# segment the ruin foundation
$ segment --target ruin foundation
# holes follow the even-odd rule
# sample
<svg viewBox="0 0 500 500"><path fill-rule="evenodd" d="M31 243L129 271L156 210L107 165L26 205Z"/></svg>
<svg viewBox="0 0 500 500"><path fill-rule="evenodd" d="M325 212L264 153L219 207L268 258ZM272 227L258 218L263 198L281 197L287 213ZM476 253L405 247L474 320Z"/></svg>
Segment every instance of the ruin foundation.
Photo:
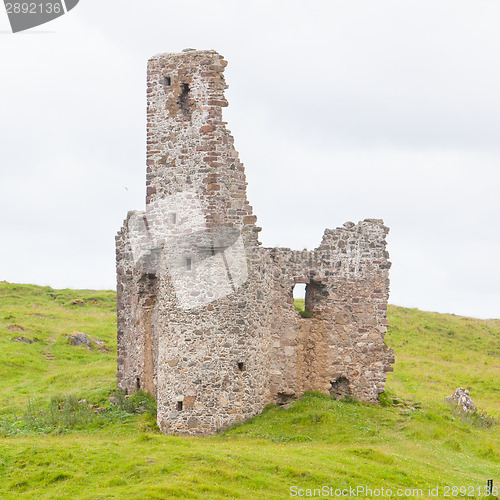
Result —
<svg viewBox="0 0 500 500"><path fill-rule="evenodd" d="M247 198L245 172L223 117L226 61L217 52L189 50L179 54L160 54L148 62L147 194L145 212L130 212L117 238L118 342L118 386L131 393L141 388L155 396L158 404L158 425L163 432L206 435L260 413L267 403L288 403L310 390L377 403L394 360L393 351L384 344L390 264L386 250L387 229L381 220L369 219L324 232L320 246L312 251L296 251L284 248L263 248L258 239L260 229ZM296 283L306 283L306 309L312 317L304 318L296 312L292 295Z"/></svg>

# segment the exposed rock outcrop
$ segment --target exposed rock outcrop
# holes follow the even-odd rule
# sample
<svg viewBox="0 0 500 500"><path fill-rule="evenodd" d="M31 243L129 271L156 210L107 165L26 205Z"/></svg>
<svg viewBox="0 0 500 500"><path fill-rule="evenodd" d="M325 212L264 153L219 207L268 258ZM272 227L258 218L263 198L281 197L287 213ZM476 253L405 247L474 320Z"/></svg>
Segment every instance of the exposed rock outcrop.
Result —
<svg viewBox="0 0 500 500"><path fill-rule="evenodd" d="M468 412L472 412L477 411L477 406L473 402L471 398L467 389L457 388L452 396L447 396L446 401L450 404L458 406L461 411Z"/></svg>

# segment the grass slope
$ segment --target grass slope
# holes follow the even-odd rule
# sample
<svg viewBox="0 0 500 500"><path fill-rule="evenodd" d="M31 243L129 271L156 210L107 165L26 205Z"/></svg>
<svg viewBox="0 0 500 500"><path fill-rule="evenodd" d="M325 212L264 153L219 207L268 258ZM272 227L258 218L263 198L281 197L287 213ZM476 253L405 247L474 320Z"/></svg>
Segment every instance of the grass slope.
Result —
<svg viewBox="0 0 500 500"><path fill-rule="evenodd" d="M49 287L0 283L0 399L1 403L0 414L20 410L28 399L46 398L61 393L75 392L89 396L105 395L115 384L116 364L116 293L111 291L67 290L55 290ZM109 347L109 352L105 353L70 346L64 335L69 335L74 331L81 331L105 341ZM31 344L10 341L19 335L35 341Z"/></svg>
<svg viewBox="0 0 500 500"><path fill-rule="evenodd" d="M500 407L499 383L500 320L484 321L390 306L387 342L396 352L395 372L390 374L382 406L332 400L322 394L310 393L287 410L272 406L256 418L211 438L189 438L158 435L146 415L130 415L115 409L96 416L100 424L58 433L23 427L29 398L42 405L58 394L72 394L104 407L115 384L116 329L114 292L56 290L46 287L0 283L0 419L4 436L0 438L0 498L43 498L121 499L156 498L288 498L292 485L300 488L347 487L422 489L425 498L429 487L439 485L441 497L445 486L484 487L488 478L500 481L500 440L498 426L484 427L460 419L442 400L458 386L470 387L472 396L481 409L498 418ZM109 352L92 351L68 345L66 336L76 329L107 342ZM38 340L30 345L11 341L18 335Z"/></svg>

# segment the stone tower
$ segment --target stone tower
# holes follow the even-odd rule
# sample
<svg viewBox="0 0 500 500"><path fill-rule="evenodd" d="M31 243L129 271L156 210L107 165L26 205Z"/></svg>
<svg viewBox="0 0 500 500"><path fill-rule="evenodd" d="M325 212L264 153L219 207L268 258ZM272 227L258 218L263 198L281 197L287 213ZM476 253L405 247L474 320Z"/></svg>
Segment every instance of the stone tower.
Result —
<svg viewBox="0 0 500 500"><path fill-rule="evenodd" d="M118 386L132 392L140 388L154 394L158 403L158 426L167 433L209 434L259 413L267 403L285 403L298 397L308 390L323 391L337 397L350 395L364 401L376 402L384 387L387 371L392 371L393 353L384 343L390 267L385 240L388 230L381 220L368 220L325 231L321 245L313 251L296 251L280 248L262 248L258 238L259 228L248 201L244 169L223 118L226 61L215 51L187 50L179 54L160 54L148 62L147 196L145 212L130 212L117 238L118 314ZM295 311L292 294L295 283L306 283L306 308L312 317L304 319Z"/></svg>

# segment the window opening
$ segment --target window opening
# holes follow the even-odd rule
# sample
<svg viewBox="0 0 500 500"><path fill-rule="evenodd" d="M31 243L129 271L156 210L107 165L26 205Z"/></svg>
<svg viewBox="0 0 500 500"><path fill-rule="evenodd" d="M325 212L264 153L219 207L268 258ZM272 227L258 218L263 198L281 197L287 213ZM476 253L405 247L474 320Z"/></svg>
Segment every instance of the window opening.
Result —
<svg viewBox="0 0 500 500"><path fill-rule="evenodd" d="M292 293L294 304L296 310L302 317L307 318L312 317L311 313L306 310L305 302L306 292L306 284L298 283L294 285Z"/></svg>
<svg viewBox="0 0 500 500"><path fill-rule="evenodd" d="M188 83L182 83L181 86L181 93L179 97L179 101L180 109L183 115L186 120L191 120L191 110L189 94L190 92L190 87Z"/></svg>

